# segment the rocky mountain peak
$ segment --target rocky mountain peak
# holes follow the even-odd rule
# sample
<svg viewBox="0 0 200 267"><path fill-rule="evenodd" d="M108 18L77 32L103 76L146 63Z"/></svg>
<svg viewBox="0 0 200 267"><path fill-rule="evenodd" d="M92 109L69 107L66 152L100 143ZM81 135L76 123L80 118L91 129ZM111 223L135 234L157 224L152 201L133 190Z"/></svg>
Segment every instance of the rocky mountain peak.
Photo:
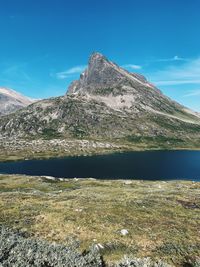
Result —
<svg viewBox="0 0 200 267"><path fill-rule="evenodd" d="M68 89L67 96L74 94L83 97L87 100L94 100L100 103L104 103L108 107L118 111L135 112L141 112L142 109L145 112L153 111L156 112L164 112L173 113L177 109L182 109L182 107L168 98L158 89L153 85L147 81L145 77L137 73L131 73L106 58L106 57L99 53L95 52L90 56L87 69L80 75L80 79L73 82Z"/></svg>
<svg viewBox="0 0 200 267"><path fill-rule="evenodd" d="M102 64L104 62L108 62L108 60L105 56L98 52L93 52L90 56L89 60L89 64L90 66L98 64Z"/></svg>
<svg viewBox="0 0 200 267"><path fill-rule="evenodd" d="M67 94L75 93L88 94L95 94L96 91L103 90L113 87L116 87L125 77L126 73L124 70L124 73L120 71L120 67L110 61L104 56L101 54L97 52L96 52L91 55L89 59L88 68L80 75L80 79L76 81L72 82L73 83L69 86ZM104 91L101 92L104 93Z"/></svg>
<svg viewBox="0 0 200 267"><path fill-rule="evenodd" d="M123 93L126 87L137 88L142 86L148 88L154 88L145 78L145 77L139 74L135 73L131 73L118 66L118 65L110 61L103 55L101 53L95 52L90 56L87 69L80 75L80 79L72 82L68 89L67 94L74 94L74 93L94 95L98 94L99 95L108 95L110 91L115 91L115 95Z"/></svg>

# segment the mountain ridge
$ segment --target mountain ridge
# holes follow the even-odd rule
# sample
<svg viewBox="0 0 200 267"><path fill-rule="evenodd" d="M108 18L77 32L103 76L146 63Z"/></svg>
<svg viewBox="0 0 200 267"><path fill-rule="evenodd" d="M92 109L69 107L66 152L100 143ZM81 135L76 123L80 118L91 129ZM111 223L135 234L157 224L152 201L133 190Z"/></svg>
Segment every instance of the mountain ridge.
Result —
<svg viewBox="0 0 200 267"><path fill-rule="evenodd" d="M31 138L79 138L108 140L127 140L131 142L140 140L147 144L150 137L151 141L155 139L160 140L166 143L168 139L172 140L180 140L180 147L184 143L189 143L200 139L200 117L190 110L167 97L158 89L146 80L144 76L138 74L130 73L109 60L99 53L95 53L90 57L88 67L80 76L79 80L73 82L70 86L65 96L43 100L37 102L13 114L4 117L0 119L0 137Z"/></svg>
<svg viewBox="0 0 200 267"><path fill-rule="evenodd" d="M18 92L12 89L4 87L0 87L0 116L9 114L14 112L31 104L35 101L34 100L25 96L24 96Z"/></svg>

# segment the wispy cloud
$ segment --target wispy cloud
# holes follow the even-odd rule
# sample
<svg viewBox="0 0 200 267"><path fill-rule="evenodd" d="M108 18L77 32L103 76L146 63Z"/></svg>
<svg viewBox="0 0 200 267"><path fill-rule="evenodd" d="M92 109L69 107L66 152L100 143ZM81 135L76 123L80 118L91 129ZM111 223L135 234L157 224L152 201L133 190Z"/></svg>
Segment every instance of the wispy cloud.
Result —
<svg viewBox="0 0 200 267"><path fill-rule="evenodd" d="M152 61L157 62L167 62L182 61L187 61L190 59L180 57L177 55L173 56L175 57L169 58L164 58L152 60Z"/></svg>
<svg viewBox="0 0 200 267"><path fill-rule="evenodd" d="M142 66L133 64L126 64L121 66L124 68L131 69L135 70L142 69Z"/></svg>
<svg viewBox="0 0 200 267"><path fill-rule="evenodd" d="M150 74L151 80L157 85L168 85L189 84L200 84L200 58L199 58L184 62L180 65L174 65L174 64L167 67L162 70L158 71L155 72Z"/></svg>
<svg viewBox="0 0 200 267"><path fill-rule="evenodd" d="M78 65L80 66L76 66L64 71L56 73L57 80L58 79L65 79L75 74L79 74L83 72L86 68L88 66L84 65Z"/></svg>
<svg viewBox="0 0 200 267"><path fill-rule="evenodd" d="M195 80L195 79L191 80L167 80L155 81L154 79L153 83L155 83L155 84L160 86L164 85L162 86L174 85L189 84L200 84L200 79ZM167 78L166 76L165 78Z"/></svg>
<svg viewBox="0 0 200 267"><path fill-rule="evenodd" d="M23 64L12 65L7 67L1 72L1 76L6 78L9 79L19 79L29 81L32 79L30 77L25 70L25 65L26 65L25 63Z"/></svg>
<svg viewBox="0 0 200 267"><path fill-rule="evenodd" d="M188 93L183 96L185 97L189 97L200 96L200 89L195 89L197 90L192 90L188 92Z"/></svg>
<svg viewBox="0 0 200 267"><path fill-rule="evenodd" d="M27 63L26 62L18 63L15 62L11 63L7 63L1 62L3 63L0 63L0 86L11 87L13 84L19 87L24 87L28 84L32 83L32 78L29 74L28 72Z"/></svg>

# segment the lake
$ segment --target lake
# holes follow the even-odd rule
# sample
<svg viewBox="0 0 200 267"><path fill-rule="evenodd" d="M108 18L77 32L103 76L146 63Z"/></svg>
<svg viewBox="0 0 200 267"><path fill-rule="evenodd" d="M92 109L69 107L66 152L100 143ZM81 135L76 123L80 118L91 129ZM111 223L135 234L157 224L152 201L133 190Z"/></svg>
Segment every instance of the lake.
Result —
<svg viewBox="0 0 200 267"><path fill-rule="evenodd" d="M0 173L13 174L41 175L58 177L75 178L73 177L82 178L86 178L91 177L99 179L133 179L156 180L161 180L182 179L187 180L200 181L200 151L144 151L140 152L136 152L118 153L105 155L91 156L83 156L48 159L44 160L28 160L13 162L0 163Z"/></svg>

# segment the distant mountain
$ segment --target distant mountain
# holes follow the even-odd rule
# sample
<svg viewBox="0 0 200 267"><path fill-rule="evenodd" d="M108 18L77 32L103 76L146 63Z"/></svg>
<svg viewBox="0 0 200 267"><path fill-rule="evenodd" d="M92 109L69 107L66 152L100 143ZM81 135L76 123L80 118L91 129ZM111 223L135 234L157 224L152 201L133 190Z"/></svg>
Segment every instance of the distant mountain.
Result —
<svg viewBox="0 0 200 267"><path fill-rule="evenodd" d="M17 92L11 89L0 87L0 116L3 115L9 114L16 111L17 110L27 106L35 101L29 98L24 96Z"/></svg>
<svg viewBox="0 0 200 267"><path fill-rule="evenodd" d="M148 142L155 139L164 142L180 142L180 144L200 139L200 116L196 113L190 110L167 97L153 85L147 81L145 77L139 74L128 72L98 53L95 53L90 56L88 67L80 76L79 80L73 82L69 87L66 96L39 101L21 110L15 114L1 118L0 123L0 136L28 137L32 136L53 138L58 137L82 138L122 140L133 142Z"/></svg>

